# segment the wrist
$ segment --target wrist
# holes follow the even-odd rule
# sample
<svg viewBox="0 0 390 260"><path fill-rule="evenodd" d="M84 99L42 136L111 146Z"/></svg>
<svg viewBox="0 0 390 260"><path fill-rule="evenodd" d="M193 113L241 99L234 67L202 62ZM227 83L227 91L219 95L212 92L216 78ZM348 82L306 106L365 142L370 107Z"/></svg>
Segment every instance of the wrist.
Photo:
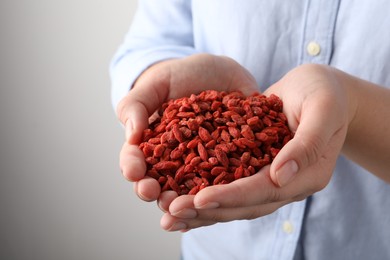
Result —
<svg viewBox="0 0 390 260"><path fill-rule="evenodd" d="M346 73L336 69L334 69L339 82L345 93L347 108L347 118L348 130L347 134L353 128L356 118L358 109L359 99L359 92L357 87L359 84L359 79L356 78Z"/></svg>

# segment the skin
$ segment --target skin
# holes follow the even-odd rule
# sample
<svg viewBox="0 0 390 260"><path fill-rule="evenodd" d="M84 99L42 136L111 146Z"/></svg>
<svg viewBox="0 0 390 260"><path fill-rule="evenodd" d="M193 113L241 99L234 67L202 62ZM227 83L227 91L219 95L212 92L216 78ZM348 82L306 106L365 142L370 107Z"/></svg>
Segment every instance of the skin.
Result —
<svg viewBox="0 0 390 260"><path fill-rule="evenodd" d="M390 138L382 138L390 135L390 122L383 118L390 118L390 112L386 104L390 104L390 90L352 76L328 66L309 64L296 67L268 89L264 94L276 94L283 100L285 113L288 119L291 130L295 132L294 138L283 147L270 166L265 167L255 175L235 181L229 184L207 187L195 195L178 196L174 191L162 192L156 180L145 176L146 167L142 153L138 148L142 132L148 125L148 120L163 102L171 98L186 96L207 89L224 90L228 91L238 89L249 95L257 89L257 84L248 71L230 58L205 54L198 54L186 58L164 61L153 65L140 76L127 96L122 99L117 110L118 117L126 127L126 139L120 153L120 167L125 178L134 183L134 190L139 197L146 201L158 201L158 205L164 213L161 220L162 228L169 231L184 231L203 226L240 219L254 219L271 213L286 204L303 199L324 188L329 183L338 155L343 154L365 168L384 181L390 183Z"/></svg>

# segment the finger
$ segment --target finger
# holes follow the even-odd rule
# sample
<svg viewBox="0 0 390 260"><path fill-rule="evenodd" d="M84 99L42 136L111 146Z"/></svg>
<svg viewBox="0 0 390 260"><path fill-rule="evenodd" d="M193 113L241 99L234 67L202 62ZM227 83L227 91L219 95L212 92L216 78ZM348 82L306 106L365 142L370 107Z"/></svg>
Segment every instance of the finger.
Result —
<svg viewBox="0 0 390 260"><path fill-rule="evenodd" d="M127 180L132 181L137 181L141 179L145 176L146 166L144 156L142 152L137 145L132 145L125 142L120 152L119 164L123 175Z"/></svg>
<svg viewBox="0 0 390 260"><path fill-rule="evenodd" d="M160 221L160 225L164 230L169 231L186 231L190 229L190 225L193 226L192 228L203 226L207 226L217 223L214 221L209 221L205 220L197 221L199 223L192 223L190 220L190 223L185 223L189 220L187 219L182 219L175 217L168 213L165 213L162 217Z"/></svg>
<svg viewBox="0 0 390 260"><path fill-rule="evenodd" d="M171 204L169 206L169 213L174 216L180 218L193 218L197 216L197 212L194 208L193 200L194 200L195 195L182 195L173 200Z"/></svg>
<svg viewBox="0 0 390 260"><path fill-rule="evenodd" d="M275 202L271 203L246 207L236 208L222 208L212 209L198 210L197 217L193 220L191 219L186 222L191 229L194 223L198 221L206 221L223 222L227 222L235 220L241 220L245 219L249 220L264 216L270 214L288 202Z"/></svg>
<svg viewBox="0 0 390 260"><path fill-rule="evenodd" d="M317 161L311 165L307 167L300 169L298 174L286 185L280 188L282 193L282 197L287 197L291 198L291 201L297 201L301 200L318 191L323 189L329 182L333 172L339 152L343 143L344 138L346 129L342 131L338 131L334 134L329 142L326 147L323 153Z"/></svg>
<svg viewBox="0 0 390 260"><path fill-rule="evenodd" d="M161 192L161 188L160 185L157 180L154 179L150 177L146 177L134 183L134 190L138 196L140 198L145 201L149 201L148 202L157 200Z"/></svg>
<svg viewBox="0 0 390 260"><path fill-rule="evenodd" d="M140 142L142 136L143 130L147 128L149 123L148 120L155 110L161 105L163 101L159 99L159 94L153 92L151 87L146 86L143 88L139 87L132 90L129 93L124 99L122 99L118 106L118 116L120 120L125 126L126 136L126 140L131 144L136 144Z"/></svg>
<svg viewBox="0 0 390 260"><path fill-rule="evenodd" d="M193 201L195 209L231 208L240 207L245 207L281 201L287 199L281 189L275 186L275 185L271 180L269 174L269 166L266 166L258 173L248 177L236 180L228 184L212 186L205 188L195 195L194 202Z"/></svg>
<svg viewBox="0 0 390 260"><path fill-rule="evenodd" d="M276 202L263 205L259 205L247 207L237 208L221 208L215 209L197 210L197 216L193 218L183 218L171 215L172 214L165 214L161 220L161 224L163 228L170 231L174 231L186 229L192 229L200 227L205 226L211 225L216 223L247 219L248 220L253 219L267 215L273 213L277 209L286 204L288 202Z"/></svg>
<svg viewBox="0 0 390 260"><path fill-rule="evenodd" d="M174 191L169 191L169 190L161 193L158 199L158 205L160 209L164 212L167 212L169 209L169 207L173 200L177 198L178 196L178 194Z"/></svg>

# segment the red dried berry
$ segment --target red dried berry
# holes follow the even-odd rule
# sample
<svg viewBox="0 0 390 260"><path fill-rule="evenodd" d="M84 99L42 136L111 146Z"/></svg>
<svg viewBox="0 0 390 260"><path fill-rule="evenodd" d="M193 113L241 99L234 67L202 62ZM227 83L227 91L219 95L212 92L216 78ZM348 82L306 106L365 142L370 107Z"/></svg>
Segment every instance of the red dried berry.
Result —
<svg viewBox="0 0 390 260"><path fill-rule="evenodd" d="M139 147L144 154L147 167L146 174L159 182L162 191L173 190L179 195L189 194L193 195L209 185L227 184L235 180L253 175L266 165L270 163L283 147L293 136L288 127L287 118L282 110L282 101L275 95L267 97L257 92L247 98L239 91L228 92L208 90L198 94L169 101L163 104L159 111L160 117L150 123L149 128L144 131Z"/></svg>

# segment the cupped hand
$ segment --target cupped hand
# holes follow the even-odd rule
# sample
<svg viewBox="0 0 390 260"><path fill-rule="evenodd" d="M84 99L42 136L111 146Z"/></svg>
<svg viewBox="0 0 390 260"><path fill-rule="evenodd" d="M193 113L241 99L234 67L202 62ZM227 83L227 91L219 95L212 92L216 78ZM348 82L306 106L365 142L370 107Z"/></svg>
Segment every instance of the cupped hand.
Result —
<svg viewBox="0 0 390 260"><path fill-rule="evenodd" d="M255 175L235 181L229 184L207 187L194 196L187 195L178 197L172 196L166 196L160 199L160 207L166 211L161 220L161 226L165 229L170 231L191 229L216 223L242 219L252 219L266 215L291 202L301 200L325 187L331 178L336 161L344 142L349 124L354 112L354 106L350 102L349 95L341 80L342 74L336 70L326 66L318 65L303 65L292 70L265 92L266 96L272 93L279 96L284 104L284 112L288 118L290 129L295 133L294 138L283 147L270 166L265 167Z"/></svg>
<svg viewBox="0 0 390 260"><path fill-rule="evenodd" d="M134 187L137 194L140 198L146 201L152 201L158 199L161 195L161 200L163 204L174 199L178 195L171 192L160 194L161 190L157 181L151 178L145 176L146 168L145 159L138 145L140 143L143 130L148 127L149 120L156 110L160 108L163 103L172 98L177 98L198 93L204 90L211 89L223 91L241 90L243 93L248 95L257 90L257 83L247 70L231 59L227 57L204 54L197 54L185 58L168 60L157 63L142 73L127 96L122 99L117 108L117 115L121 122L125 125L126 139L122 147L120 154L120 167L122 172L126 179L135 183Z"/></svg>

